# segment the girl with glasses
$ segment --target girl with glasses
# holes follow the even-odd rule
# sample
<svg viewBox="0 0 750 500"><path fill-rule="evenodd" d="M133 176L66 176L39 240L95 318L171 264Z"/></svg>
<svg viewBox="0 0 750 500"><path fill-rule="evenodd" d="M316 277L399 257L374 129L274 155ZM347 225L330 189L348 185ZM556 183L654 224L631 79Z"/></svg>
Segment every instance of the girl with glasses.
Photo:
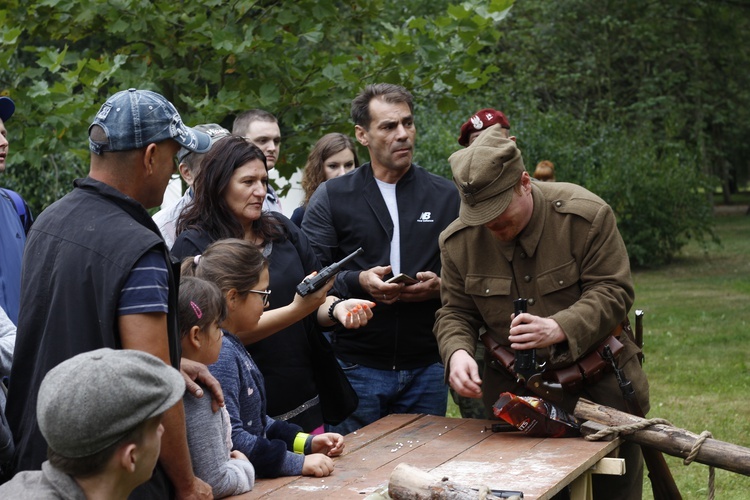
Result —
<svg viewBox="0 0 750 500"><path fill-rule="evenodd" d="M304 432L300 426L268 416L264 377L242 342L233 332L247 332L256 328L267 306L270 295L268 261L255 246L246 241L237 239L224 239L211 244L202 255L185 259L182 265L182 277L193 276L217 284L226 304L226 315L220 323L224 334L218 360L208 368L221 384L231 424L232 449L243 453L254 466L257 477L273 477L295 475L328 476L334 468L330 457L341 455L344 445L341 434L327 433L312 435ZM362 306L363 301L355 300L339 309L343 319L351 313L365 322L369 313Z"/></svg>

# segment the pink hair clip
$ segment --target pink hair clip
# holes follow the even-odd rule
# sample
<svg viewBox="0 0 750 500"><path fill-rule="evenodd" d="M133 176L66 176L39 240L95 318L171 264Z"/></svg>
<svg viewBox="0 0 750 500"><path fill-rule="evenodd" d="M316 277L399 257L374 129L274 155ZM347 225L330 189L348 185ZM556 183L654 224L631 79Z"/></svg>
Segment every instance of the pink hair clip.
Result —
<svg viewBox="0 0 750 500"><path fill-rule="evenodd" d="M200 308L194 301L190 301L190 305L194 311L194 312L198 319L201 319L203 314Z"/></svg>

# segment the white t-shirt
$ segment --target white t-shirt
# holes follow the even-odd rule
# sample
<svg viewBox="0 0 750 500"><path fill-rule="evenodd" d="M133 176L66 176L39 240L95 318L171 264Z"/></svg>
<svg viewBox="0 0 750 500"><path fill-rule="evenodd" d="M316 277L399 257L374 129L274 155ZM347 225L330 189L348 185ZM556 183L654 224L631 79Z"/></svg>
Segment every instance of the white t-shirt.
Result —
<svg viewBox="0 0 750 500"><path fill-rule="evenodd" d="M391 184L375 179L388 209L394 228L390 246L390 263L393 275L400 274L400 231L397 200L396 195L396 184Z"/></svg>

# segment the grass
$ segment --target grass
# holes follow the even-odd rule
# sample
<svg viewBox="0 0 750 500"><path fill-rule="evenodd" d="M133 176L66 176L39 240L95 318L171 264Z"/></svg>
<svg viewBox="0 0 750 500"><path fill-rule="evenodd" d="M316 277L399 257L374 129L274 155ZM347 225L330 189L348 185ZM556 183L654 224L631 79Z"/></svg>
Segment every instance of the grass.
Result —
<svg viewBox="0 0 750 500"><path fill-rule="evenodd" d="M716 217L716 230L723 244L705 250L696 245L689 245L673 263L658 270L634 271L633 276L636 287L636 308L644 310L645 369L651 384L651 417L667 418L676 426L697 433L708 429L716 439L750 448L750 299L750 217L745 216ZM666 457L683 498L706 498L708 468L698 463L685 467L678 457ZM750 477L717 469L716 481L717 499L746 499L750 490ZM651 498L650 485L646 485L644 498Z"/></svg>
<svg viewBox="0 0 750 500"><path fill-rule="evenodd" d="M696 244L689 244L674 262L657 270L634 270L633 277L636 288L636 300L633 309L644 309L644 351L646 356L644 368L650 380L651 418L666 418L677 427L699 434L708 429L715 439L750 448L750 216L728 216L715 218L717 232L722 242L705 250ZM708 467L697 463L685 467L680 458L667 456L667 461L684 499L707 498ZM724 500L745 499L750 495L750 477L716 468L716 497ZM644 499L653 499L649 479L644 480ZM459 417L459 413L449 397L448 416Z"/></svg>

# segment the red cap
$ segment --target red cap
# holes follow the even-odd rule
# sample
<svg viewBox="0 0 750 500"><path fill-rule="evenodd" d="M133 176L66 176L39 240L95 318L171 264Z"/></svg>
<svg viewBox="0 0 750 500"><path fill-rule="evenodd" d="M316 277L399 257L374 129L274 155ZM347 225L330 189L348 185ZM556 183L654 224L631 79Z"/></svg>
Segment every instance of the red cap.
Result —
<svg viewBox="0 0 750 500"><path fill-rule="evenodd" d="M491 108L485 108L476 113L465 123L461 126L460 135L458 139L458 143L465 147L469 145L469 137L472 132L483 130L495 124L500 124L502 128L510 129L510 125L508 120L502 112Z"/></svg>

